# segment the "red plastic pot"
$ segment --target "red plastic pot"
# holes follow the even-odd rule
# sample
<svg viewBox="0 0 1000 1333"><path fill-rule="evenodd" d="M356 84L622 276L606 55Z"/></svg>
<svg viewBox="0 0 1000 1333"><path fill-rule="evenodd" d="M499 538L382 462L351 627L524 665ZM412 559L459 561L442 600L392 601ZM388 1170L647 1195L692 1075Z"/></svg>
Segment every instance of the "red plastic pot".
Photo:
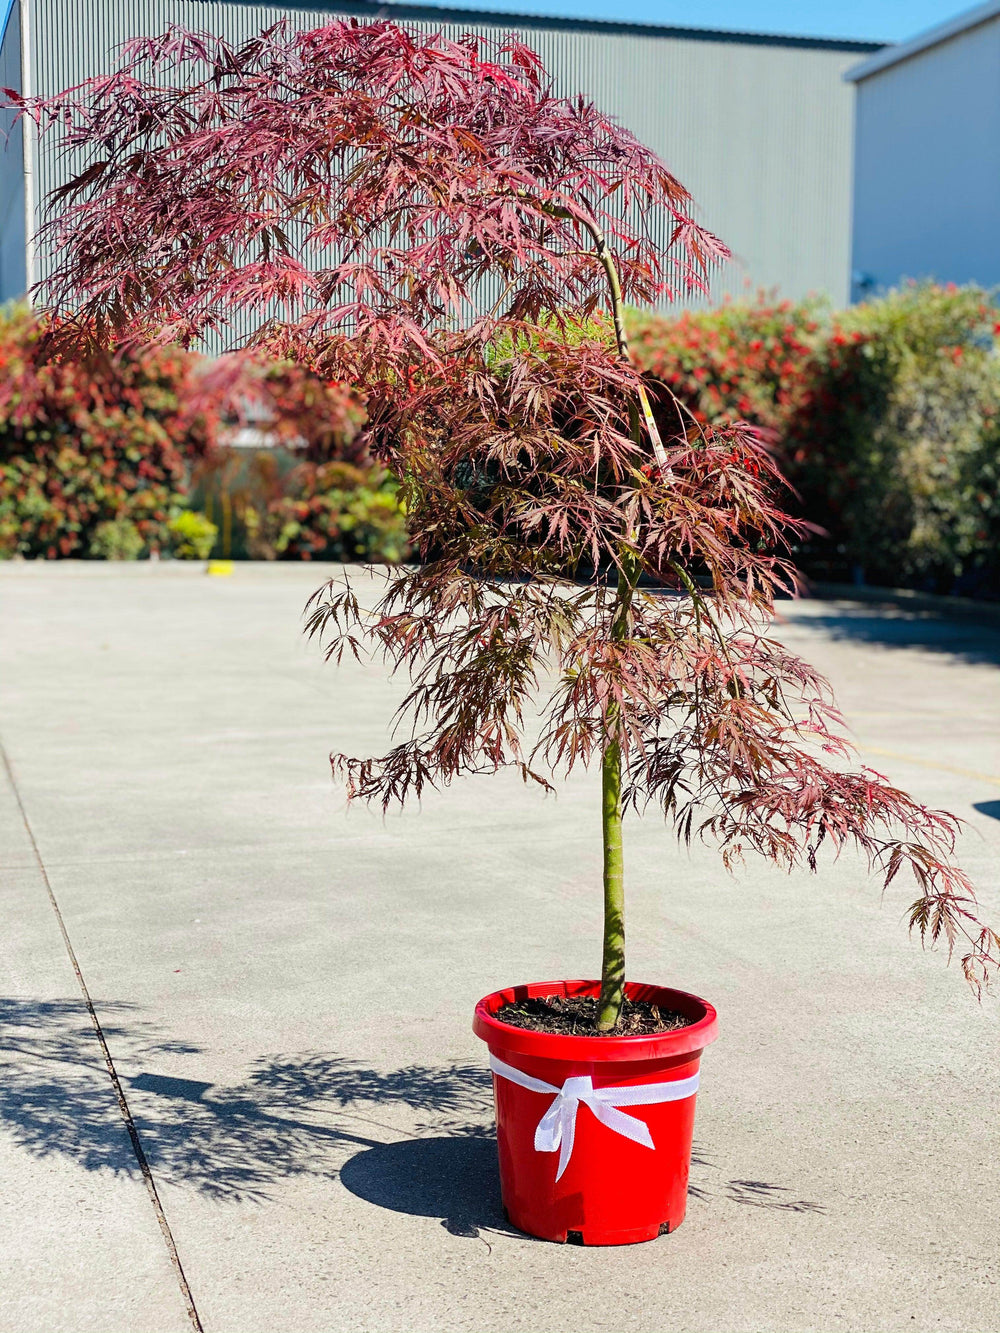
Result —
<svg viewBox="0 0 1000 1333"><path fill-rule="evenodd" d="M476 1007L473 1029L488 1044L494 1085L502 1199L509 1222L529 1234L564 1243L569 1237L590 1245L627 1244L651 1239L680 1225L685 1215L699 1062L703 1049L717 1037L717 1013L709 1003L682 991L633 983L626 984L626 996L683 1013L693 1021L688 1027L653 1036L608 1037L546 1034L510 1026L493 1016L505 1003L554 994L597 996L598 981L567 981L512 987L486 996Z"/></svg>

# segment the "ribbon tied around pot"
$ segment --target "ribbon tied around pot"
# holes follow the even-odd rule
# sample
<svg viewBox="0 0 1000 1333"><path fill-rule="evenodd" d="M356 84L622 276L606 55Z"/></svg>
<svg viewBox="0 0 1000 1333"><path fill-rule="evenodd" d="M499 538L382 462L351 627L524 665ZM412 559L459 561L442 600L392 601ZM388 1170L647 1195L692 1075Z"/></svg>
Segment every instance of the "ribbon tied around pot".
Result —
<svg viewBox="0 0 1000 1333"><path fill-rule="evenodd" d="M649 1105L687 1099L696 1092L699 1082L699 1073L683 1079L652 1084L594 1088L591 1076L572 1076L559 1087L533 1077L500 1060L491 1053L488 1062L493 1073L530 1091L554 1095L554 1099L535 1129L534 1146L538 1152L560 1152L556 1180L560 1179L569 1163L573 1151L577 1113L580 1103L585 1104L599 1121L614 1132L654 1151L655 1145L645 1121L619 1110L623 1106Z"/></svg>

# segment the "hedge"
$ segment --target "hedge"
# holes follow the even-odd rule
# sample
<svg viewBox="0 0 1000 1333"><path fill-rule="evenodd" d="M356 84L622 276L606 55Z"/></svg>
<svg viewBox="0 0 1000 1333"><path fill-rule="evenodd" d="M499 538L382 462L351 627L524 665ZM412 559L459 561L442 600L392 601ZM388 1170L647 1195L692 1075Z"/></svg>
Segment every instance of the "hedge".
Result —
<svg viewBox="0 0 1000 1333"><path fill-rule="evenodd" d="M662 428L670 433L699 422L743 417L767 431L793 490L788 504L824 530L796 552L802 569L814 578L898 586L950 594L1000 598L1000 359L996 356L997 314L990 295L977 287L913 285L838 313L817 302L748 302L669 318L631 313L633 354L656 393ZM67 363L47 350L44 324L21 308L0 317L0 556L134 558L156 553L192 559L218 554L270 559L400 560L407 554L405 518L392 480L366 452L364 404L355 392L293 365L232 357L213 365L171 347ZM226 447L226 431L253 400L262 406L283 448L256 453Z"/></svg>
<svg viewBox="0 0 1000 1333"><path fill-rule="evenodd" d="M188 407L193 358L173 349L150 349L131 355L96 355L87 362L65 360L47 350L45 325L21 308L0 321L0 556L128 558L170 548L170 523L183 505L186 476L192 463L212 447L212 424Z"/></svg>
<svg viewBox="0 0 1000 1333"><path fill-rule="evenodd" d="M681 423L743 417L768 431L787 479L797 492L789 505L826 530L797 552L803 570L815 578L905 587L942 593L997 598L1000 594L1000 364L996 354L997 314L990 295L980 288L910 284L886 296L837 313L814 301L732 303L712 312L691 312L672 319L633 314L630 326L635 359L658 389L659 410L663 429L676 430ZM671 394L685 407L680 414Z"/></svg>
<svg viewBox="0 0 1000 1333"><path fill-rule="evenodd" d="M370 460L364 443L364 402L352 389L324 381L300 367L244 356L213 363L175 348L148 348L69 361L53 350L46 323L22 307L0 314L0 557L132 559L156 555L201 559L212 553L263 557L398 560L406 553L405 519L390 481ZM275 470L275 454L235 451L225 441L255 402L284 448L279 484L226 494L227 480L246 472ZM244 537L242 550L231 551L234 515ZM216 515L196 512L215 494Z"/></svg>

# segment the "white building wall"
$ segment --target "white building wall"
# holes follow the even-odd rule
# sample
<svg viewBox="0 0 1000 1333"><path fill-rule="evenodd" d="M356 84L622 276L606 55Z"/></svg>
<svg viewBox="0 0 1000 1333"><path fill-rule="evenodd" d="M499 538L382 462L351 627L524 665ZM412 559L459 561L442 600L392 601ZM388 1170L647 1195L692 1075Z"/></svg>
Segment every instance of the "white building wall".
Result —
<svg viewBox="0 0 1000 1333"><path fill-rule="evenodd" d="M855 297L891 287L908 278L1000 285L1000 18L995 18L863 78L857 85L855 186L852 265Z"/></svg>

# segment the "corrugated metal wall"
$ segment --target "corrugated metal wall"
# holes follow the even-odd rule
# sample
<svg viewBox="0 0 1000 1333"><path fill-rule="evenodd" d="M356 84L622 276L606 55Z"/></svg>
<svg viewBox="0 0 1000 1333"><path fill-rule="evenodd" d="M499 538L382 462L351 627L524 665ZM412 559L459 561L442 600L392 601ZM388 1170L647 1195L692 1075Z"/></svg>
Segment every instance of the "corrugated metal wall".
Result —
<svg viewBox="0 0 1000 1333"><path fill-rule="evenodd" d="M656 149L695 196L702 220L729 244L738 258L714 282L714 297L760 285L792 298L819 291L842 303L848 294L853 94L840 75L859 58L856 51L652 35L613 29L603 32L566 28L518 27L514 19L487 23L472 15L467 24L406 23L453 37L470 30L492 39L505 30L516 32L538 51L561 93L584 93ZM30 0L34 84L39 91L56 90L110 68L113 49L129 36L158 33L173 22L240 40L283 17L306 29L337 13L335 4L324 11L205 0ZM39 197L57 184L66 168L43 143L39 166Z"/></svg>
<svg viewBox="0 0 1000 1333"><path fill-rule="evenodd" d="M22 296L26 288L23 135L21 125L13 126L13 113L0 108L0 303ZM0 86L21 90L21 41L19 8L15 2L9 9L5 6L0 7L7 20L0 49Z"/></svg>
<svg viewBox="0 0 1000 1333"><path fill-rule="evenodd" d="M1000 286L1000 19L995 19L922 51L857 83L857 137L853 266L858 280L856 296L894 286L905 278L935 277L939 280Z"/></svg>

